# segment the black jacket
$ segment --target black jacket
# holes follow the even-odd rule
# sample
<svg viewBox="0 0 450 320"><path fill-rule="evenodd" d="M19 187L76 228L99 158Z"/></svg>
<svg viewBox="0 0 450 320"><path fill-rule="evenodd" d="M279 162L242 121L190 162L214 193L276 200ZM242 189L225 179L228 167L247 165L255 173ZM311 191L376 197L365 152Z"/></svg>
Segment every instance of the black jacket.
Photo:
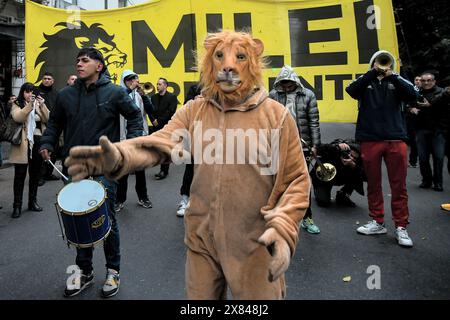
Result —
<svg viewBox="0 0 450 320"><path fill-rule="evenodd" d="M371 141L400 140L407 141L407 133L403 110L404 102L415 101L417 94L412 84L398 75L394 74L381 80L377 79L377 71L372 69L348 85L346 90L349 95L358 101L358 114L355 137L357 141Z"/></svg>
<svg viewBox="0 0 450 320"><path fill-rule="evenodd" d="M351 185L355 191L362 195L364 195L363 181L367 181L364 171L361 156L357 159L355 168L351 168L343 165L341 158L344 154L339 147L339 143L347 143L351 148L354 143L352 140L337 139L328 144L323 144L317 147L317 155L319 156L322 163L330 163L335 166L337 172L335 178L329 182L325 182L318 179L315 172L311 172L311 175L314 185L321 184L329 184L337 186L344 185ZM316 163L312 170L315 171L318 165ZM357 149L353 149L359 153L361 152Z"/></svg>
<svg viewBox="0 0 450 320"><path fill-rule="evenodd" d="M163 96L158 93L151 96L151 101L154 107L155 111L153 115L158 121L158 125L156 129L160 129L166 125L170 120L176 111L178 102L176 96L170 92L166 92Z"/></svg>
<svg viewBox="0 0 450 320"><path fill-rule="evenodd" d="M52 112L56 102L57 92L53 87L54 86L48 87L47 87L42 84L41 83L38 87L39 95L45 99L45 103L50 112Z"/></svg>
<svg viewBox="0 0 450 320"><path fill-rule="evenodd" d="M420 110L417 116L417 130L429 130L436 131L434 130L444 131L444 132L448 130L450 125L450 95L442 87L435 86L429 90L425 90L421 89L420 94L427 99L427 100L431 105L431 107L424 107L422 108L418 107Z"/></svg>
<svg viewBox="0 0 450 320"><path fill-rule="evenodd" d="M120 133L119 114L123 115L127 121L127 138L137 137L142 135L142 115L140 110L131 99L124 89L111 83L109 77L106 73L102 73L98 81L86 88L83 82L78 79L73 86L66 87L58 93L54 110L50 114L50 118L45 131L41 139L41 149L47 149L54 152L54 147L58 141L59 134L64 130L64 145L62 153L63 157L68 156L70 148L80 145L98 145L100 136L105 135L113 142L120 142Z"/></svg>

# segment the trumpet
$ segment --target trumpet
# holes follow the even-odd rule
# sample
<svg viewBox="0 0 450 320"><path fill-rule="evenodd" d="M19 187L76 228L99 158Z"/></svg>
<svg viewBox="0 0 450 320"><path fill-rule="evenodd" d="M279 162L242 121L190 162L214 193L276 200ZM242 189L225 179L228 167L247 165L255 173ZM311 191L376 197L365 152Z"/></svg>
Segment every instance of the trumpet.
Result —
<svg viewBox="0 0 450 320"><path fill-rule="evenodd" d="M337 169L336 168L333 164L329 163L322 163L318 156L314 156L312 152L311 151L309 159L313 158L316 160L316 164L318 165L314 172L317 178L322 181L327 182L333 180L337 173ZM301 139L302 143L306 146L308 146L308 143L303 139Z"/></svg>
<svg viewBox="0 0 450 320"><path fill-rule="evenodd" d="M142 91L147 95L153 93L155 90L154 86L149 82L145 82L144 84L139 86Z"/></svg>
<svg viewBox="0 0 450 320"><path fill-rule="evenodd" d="M375 59L375 63L377 63L379 69L380 69L383 71L387 71L388 69L392 69L393 64L394 62L392 59L391 55L383 52L378 55L377 55Z"/></svg>

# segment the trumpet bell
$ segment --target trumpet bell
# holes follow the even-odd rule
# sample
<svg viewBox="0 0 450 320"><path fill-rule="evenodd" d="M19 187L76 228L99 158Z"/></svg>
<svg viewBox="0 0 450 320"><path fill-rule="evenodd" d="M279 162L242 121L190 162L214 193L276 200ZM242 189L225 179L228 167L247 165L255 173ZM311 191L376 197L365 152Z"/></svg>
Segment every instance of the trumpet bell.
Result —
<svg viewBox="0 0 450 320"><path fill-rule="evenodd" d="M393 61L391 56L385 53L380 53L375 59L375 63L376 61L380 69L385 70L392 68L394 61Z"/></svg>
<svg viewBox="0 0 450 320"><path fill-rule="evenodd" d="M145 82L142 86L142 88L145 94L147 95L153 93L155 90L154 86L149 82Z"/></svg>
<svg viewBox="0 0 450 320"><path fill-rule="evenodd" d="M316 175L319 180L327 182L333 180L337 173L336 167L330 163L323 163L323 167L322 166L318 166L315 171ZM322 167L323 168L325 169L323 171Z"/></svg>

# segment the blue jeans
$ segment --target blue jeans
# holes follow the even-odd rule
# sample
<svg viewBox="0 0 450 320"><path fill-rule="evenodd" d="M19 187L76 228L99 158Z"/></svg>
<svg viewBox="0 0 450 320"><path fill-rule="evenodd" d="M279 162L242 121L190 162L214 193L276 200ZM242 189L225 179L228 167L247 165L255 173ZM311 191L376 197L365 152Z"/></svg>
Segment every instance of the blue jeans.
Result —
<svg viewBox="0 0 450 320"><path fill-rule="evenodd" d="M103 176L93 178L97 181L101 182L107 190L107 203L109 215L111 222L111 231L105 241L103 246L106 262L106 268L110 268L120 272L120 241L118 225L115 215L114 206L117 189L117 183L113 181L108 180ZM93 251L93 247L88 248L77 248L76 264L80 267L84 274L89 274L93 269L92 265Z"/></svg>
<svg viewBox="0 0 450 320"><path fill-rule="evenodd" d="M416 138L418 149L420 169L423 182L436 185L442 186L443 180L443 167L445 152L445 145L446 143L445 132L437 130L436 131L428 130L418 130L416 134ZM432 155L433 161L433 171L432 171L429 160L431 154Z"/></svg>

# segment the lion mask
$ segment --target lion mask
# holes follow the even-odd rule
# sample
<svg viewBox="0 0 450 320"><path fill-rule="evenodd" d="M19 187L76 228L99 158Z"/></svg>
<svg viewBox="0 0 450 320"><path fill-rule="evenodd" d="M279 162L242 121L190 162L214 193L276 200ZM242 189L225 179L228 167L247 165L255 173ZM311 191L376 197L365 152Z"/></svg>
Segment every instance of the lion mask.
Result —
<svg viewBox="0 0 450 320"><path fill-rule="evenodd" d="M204 41L204 46L206 51L200 61L199 68L201 75L202 95L206 98L214 99L231 105L240 103L250 95L254 89L263 86L262 77L263 62L262 55L264 48L263 44L260 40L252 38L250 34L241 32L228 31L224 31L219 33L209 34Z"/></svg>

